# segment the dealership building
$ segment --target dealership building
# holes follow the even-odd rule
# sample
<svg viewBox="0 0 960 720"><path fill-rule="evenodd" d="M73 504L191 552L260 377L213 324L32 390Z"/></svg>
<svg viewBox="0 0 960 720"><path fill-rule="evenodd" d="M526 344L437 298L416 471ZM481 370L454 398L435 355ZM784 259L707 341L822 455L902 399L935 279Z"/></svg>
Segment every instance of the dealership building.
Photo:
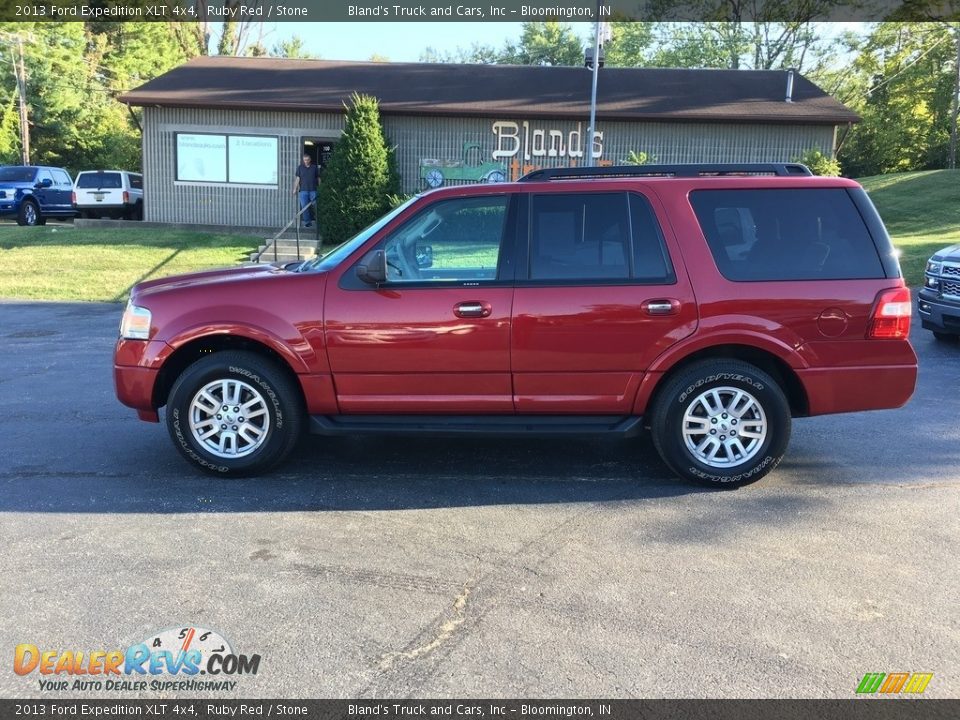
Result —
<svg viewBox="0 0 960 720"><path fill-rule="evenodd" d="M201 57L186 63L122 96L125 103L143 108L143 162L146 221L280 228L297 212L291 184L302 153L310 153L323 167L344 126L344 105L355 91L378 98L388 141L395 147L404 193L453 184L510 181L535 168L584 164L590 153L595 164L623 164L634 151L660 163L790 161L813 148L832 156L839 137L859 116L801 75L785 71L604 68L599 73L596 135L587 139L591 72L581 67L533 67L527 66L349 62L263 58Z"/></svg>

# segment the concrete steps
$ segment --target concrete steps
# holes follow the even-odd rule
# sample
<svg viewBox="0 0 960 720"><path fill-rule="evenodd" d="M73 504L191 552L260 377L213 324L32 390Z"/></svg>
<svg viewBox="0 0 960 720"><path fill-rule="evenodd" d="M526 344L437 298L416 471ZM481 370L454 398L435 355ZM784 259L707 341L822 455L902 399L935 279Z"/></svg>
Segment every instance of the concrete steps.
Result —
<svg viewBox="0 0 960 720"><path fill-rule="evenodd" d="M297 249L297 243L295 238L283 237L276 241L276 259L274 255L274 249L269 238L264 241L249 258L254 261L258 252L263 252L260 263L287 262L313 259L317 254L317 242L315 237L305 238L301 235L298 254Z"/></svg>

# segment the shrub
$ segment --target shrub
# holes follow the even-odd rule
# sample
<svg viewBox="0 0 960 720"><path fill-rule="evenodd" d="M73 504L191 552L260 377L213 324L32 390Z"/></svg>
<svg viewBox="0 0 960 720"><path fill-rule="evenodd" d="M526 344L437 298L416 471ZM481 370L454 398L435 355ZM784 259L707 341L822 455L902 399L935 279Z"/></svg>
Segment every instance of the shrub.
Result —
<svg viewBox="0 0 960 720"><path fill-rule="evenodd" d="M355 93L346 109L345 128L340 140L335 144L318 192L318 222L324 243L338 244L370 224L391 208L390 196L399 194L398 175L391 159L392 151L388 148L381 125L377 99Z"/></svg>
<svg viewBox="0 0 960 720"><path fill-rule="evenodd" d="M838 160L829 156L823 154L821 150L817 149L809 149L800 156L792 158L792 162L797 162L806 165L815 175L822 176L839 176L841 173L841 167Z"/></svg>

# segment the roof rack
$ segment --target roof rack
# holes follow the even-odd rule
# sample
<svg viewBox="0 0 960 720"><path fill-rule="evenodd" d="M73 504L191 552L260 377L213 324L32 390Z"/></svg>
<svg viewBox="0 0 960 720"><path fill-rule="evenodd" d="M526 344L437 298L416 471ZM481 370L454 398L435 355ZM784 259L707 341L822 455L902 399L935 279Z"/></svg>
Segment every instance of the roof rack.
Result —
<svg viewBox="0 0 960 720"><path fill-rule="evenodd" d="M585 178L660 177L708 177L770 175L781 176L809 176L813 174L805 165L797 163L725 163L711 164L690 163L686 164L654 165L628 165L620 166L549 168L535 170L520 178L519 182L528 182Z"/></svg>

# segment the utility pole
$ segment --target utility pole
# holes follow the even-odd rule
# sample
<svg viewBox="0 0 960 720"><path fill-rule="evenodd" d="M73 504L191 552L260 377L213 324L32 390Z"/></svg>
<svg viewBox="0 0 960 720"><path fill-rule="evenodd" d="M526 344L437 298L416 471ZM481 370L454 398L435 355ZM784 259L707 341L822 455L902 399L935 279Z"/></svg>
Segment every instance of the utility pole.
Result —
<svg viewBox="0 0 960 720"><path fill-rule="evenodd" d="M13 63L19 98L19 119L21 146L21 165L30 165L30 139L26 93L26 78L24 62L23 43L22 37L18 36L17 40L18 58Z"/></svg>
<svg viewBox="0 0 960 720"><path fill-rule="evenodd" d="M948 168L952 169L956 169L958 138L958 115L960 115L960 23L953 23L952 28L954 35L956 54L956 62L953 95L951 105L951 125L949 147Z"/></svg>
<svg viewBox="0 0 960 720"><path fill-rule="evenodd" d="M600 36L601 36L601 25L600 6L601 0L597 0L596 20L593 52L592 73L592 83L589 126L587 132L585 166L590 167L594 166L593 151L593 142L596 118L597 89L598 85Z"/></svg>

